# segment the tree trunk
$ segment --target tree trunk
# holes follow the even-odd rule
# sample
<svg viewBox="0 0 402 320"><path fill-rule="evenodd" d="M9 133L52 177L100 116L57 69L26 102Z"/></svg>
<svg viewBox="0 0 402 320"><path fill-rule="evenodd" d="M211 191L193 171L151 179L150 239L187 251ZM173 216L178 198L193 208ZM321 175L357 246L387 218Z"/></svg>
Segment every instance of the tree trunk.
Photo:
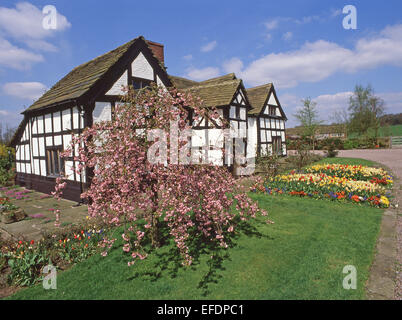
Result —
<svg viewBox="0 0 402 320"><path fill-rule="evenodd" d="M159 236L159 222L157 217L155 213L156 213L156 209L158 206L158 195L159 194L155 193L152 198L153 200L153 206L151 216L151 230L150 234L151 240L151 244L153 248L158 248L160 247Z"/></svg>
<svg viewBox="0 0 402 320"><path fill-rule="evenodd" d="M159 231L158 220L154 213L152 213L151 222L151 235L150 233L151 239L151 244L153 248L158 248L160 247L159 236Z"/></svg>

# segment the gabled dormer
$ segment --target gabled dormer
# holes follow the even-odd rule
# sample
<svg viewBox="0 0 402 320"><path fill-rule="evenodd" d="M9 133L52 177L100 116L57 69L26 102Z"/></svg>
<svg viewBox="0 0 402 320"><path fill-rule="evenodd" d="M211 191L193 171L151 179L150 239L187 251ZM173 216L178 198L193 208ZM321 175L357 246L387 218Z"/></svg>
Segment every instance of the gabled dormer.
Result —
<svg viewBox="0 0 402 320"><path fill-rule="evenodd" d="M267 84L256 87L247 89L247 93L252 107L250 114L257 116L267 116L271 117L280 118L283 120L288 120L282 108L278 98L274 87L272 83Z"/></svg>

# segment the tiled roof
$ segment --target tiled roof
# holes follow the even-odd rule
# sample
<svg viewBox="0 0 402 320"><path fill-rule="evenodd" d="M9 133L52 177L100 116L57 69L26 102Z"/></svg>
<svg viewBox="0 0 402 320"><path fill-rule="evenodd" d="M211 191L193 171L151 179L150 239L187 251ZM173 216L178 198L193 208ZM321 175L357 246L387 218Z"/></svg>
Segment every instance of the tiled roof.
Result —
<svg viewBox="0 0 402 320"><path fill-rule="evenodd" d="M262 85L257 87L246 89L247 95L249 99L249 101L252 107L252 110L248 113L253 114L259 114L262 110L270 92L272 87L272 83L267 83L269 84Z"/></svg>
<svg viewBox="0 0 402 320"><path fill-rule="evenodd" d="M33 110L70 100L79 98L91 88L129 49L137 40L141 39L147 42L142 36L140 36L115 49L96 58L75 68L57 83L35 102L26 110L24 112ZM164 68L162 62L158 60L162 68Z"/></svg>
<svg viewBox="0 0 402 320"><path fill-rule="evenodd" d="M174 86L178 89L185 89L190 87L199 85L199 83L195 81L191 80L176 76L169 75L169 77Z"/></svg>
<svg viewBox="0 0 402 320"><path fill-rule="evenodd" d="M232 101L235 94L238 88L241 83L241 80L235 79L236 80L217 81L187 88L183 91L189 91L194 95L200 97L203 101L205 106L210 107L214 107L218 106L229 105Z"/></svg>
<svg viewBox="0 0 402 320"><path fill-rule="evenodd" d="M213 78L203 81L199 82L201 86L201 84L207 84L218 83L226 81L235 80L237 79L234 73L230 73L225 75Z"/></svg>

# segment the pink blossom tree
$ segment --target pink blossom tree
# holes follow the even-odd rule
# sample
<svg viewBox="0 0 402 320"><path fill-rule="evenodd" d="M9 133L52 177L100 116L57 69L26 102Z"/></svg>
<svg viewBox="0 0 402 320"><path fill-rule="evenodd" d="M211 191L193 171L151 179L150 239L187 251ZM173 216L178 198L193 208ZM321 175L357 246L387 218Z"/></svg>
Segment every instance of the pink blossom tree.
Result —
<svg viewBox="0 0 402 320"><path fill-rule="evenodd" d="M145 90L136 91L128 90L121 103L116 106L113 121L102 122L85 129L82 134L73 138L72 147L63 154L69 156L75 147L76 152L74 159L81 163L76 173L92 172L89 188L80 196L88 201L89 216L100 217L113 226L125 226L122 236L124 241L123 250L131 255L133 259L127 264L132 265L137 258L143 259L148 255L143 244L149 239L154 249L160 246L161 225L167 226L169 235L174 241L185 265L191 265L192 257L189 248L190 238L196 235L216 243L222 247L227 247L227 238L235 229L237 220L255 217L259 210L257 205L244 193L237 190L236 181L227 168L212 165L192 164L183 165L173 159L172 153L168 152L168 157L161 163L154 163L148 160L148 152L156 142L167 143L167 151L172 147L170 130L172 122L176 123L180 130L190 129L189 112L193 110L193 119L204 117L216 120L218 113L214 110L202 107L202 101L188 93L184 93L173 90L167 90L153 86ZM160 129L168 135L166 141L150 140L147 132L153 129ZM180 151L186 145L187 141L179 141ZM162 148L156 154L161 157ZM266 212L260 211L265 216Z"/></svg>

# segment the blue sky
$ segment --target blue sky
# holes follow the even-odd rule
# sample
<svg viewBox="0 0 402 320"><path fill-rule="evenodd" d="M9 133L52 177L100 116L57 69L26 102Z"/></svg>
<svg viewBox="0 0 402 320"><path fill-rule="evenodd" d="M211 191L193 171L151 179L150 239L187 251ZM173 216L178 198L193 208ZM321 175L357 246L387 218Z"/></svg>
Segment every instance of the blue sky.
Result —
<svg viewBox="0 0 402 320"><path fill-rule="evenodd" d="M317 102L321 118L330 121L334 111L347 107L348 97L356 84L372 84L376 93L385 100L388 113L402 112L402 1L392 0L381 3L374 1L320 1L316 0L292 1L208 1L133 1L125 0L103 1L98 0L72 1L35 1L25 2L2 0L0 6L0 120L4 125L17 126L21 118L19 113L76 66L108 51L140 35L165 45L165 63L170 74L201 80L233 71L249 87L269 82L274 83L282 105L289 118L288 127L296 125L293 115L301 99L309 96ZM54 5L58 12L58 25L56 30L44 30L42 26L42 8L47 5ZM350 4L357 8L357 30L345 30L341 24L345 16L342 12L343 7Z"/></svg>

